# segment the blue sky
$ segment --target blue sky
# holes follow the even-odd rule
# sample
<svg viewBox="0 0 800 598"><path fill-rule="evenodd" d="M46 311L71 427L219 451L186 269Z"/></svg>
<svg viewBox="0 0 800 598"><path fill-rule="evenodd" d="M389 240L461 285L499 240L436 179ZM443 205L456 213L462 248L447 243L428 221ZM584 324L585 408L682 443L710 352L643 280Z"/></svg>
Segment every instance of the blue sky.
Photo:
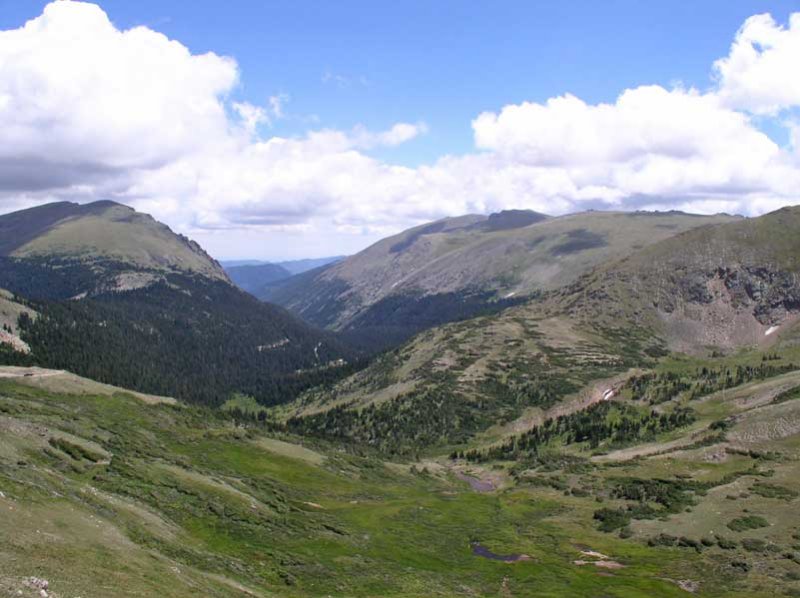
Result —
<svg viewBox="0 0 800 598"><path fill-rule="evenodd" d="M797 201L800 176L800 73L800 16L795 27L788 21L800 2L727 0L692 2L593 1L489 2L467 1L323 2L99 0L99 7L69 0L49 6L43 0L0 0L0 36L7 32L8 43L0 46L0 101L0 131L22 123L14 137L0 132L0 143L26 149L23 156L0 151L0 212L56 199L88 200L110 197L148 211L201 242L220 258L295 258L352 252L399 229L438 217L509 208L530 208L557 214L587 209L677 209L755 214ZM141 49L174 57L174 62L136 59ZM126 32L140 25L155 35L138 40ZM244 125L242 106L259 121L253 129ZM25 32L19 28L32 18L41 26ZM281 112L270 110L270 98L280 98ZM64 137L40 144L56 130Z"/></svg>
<svg viewBox="0 0 800 598"><path fill-rule="evenodd" d="M292 116L275 124L274 134L290 135L321 126L345 130L359 123L373 129L383 129L398 121L426 121L430 133L410 143L375 153L397 162L412 165L431 161L444 153L465 153L474 147L469 122L481 112L524 101L542 101L569 91L590 103L613 101L621 90L650 82L667 86L676 81L701 88L710 85L710 63L727 52L736 31L748 16L766 11L783 22L793 9L800 10L800 2L724 0L678 1L483 1L423 0L395 2L229 0L225 1L103 0L100 4L119 28L146 25L184 43L194 53L213 52L234 57L241 67L242 83L236 94L258 105L279 92L290 96L287 112ZM39 0L0 0L0 29L16 27L39 14L47 2Z"/></svg>

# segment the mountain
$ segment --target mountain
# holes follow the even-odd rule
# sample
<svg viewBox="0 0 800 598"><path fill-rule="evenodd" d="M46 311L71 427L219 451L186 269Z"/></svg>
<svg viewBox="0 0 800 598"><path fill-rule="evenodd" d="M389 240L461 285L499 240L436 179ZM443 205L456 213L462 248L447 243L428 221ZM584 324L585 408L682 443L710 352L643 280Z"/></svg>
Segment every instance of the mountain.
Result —
<svg viewBox="0 0 800 598"><path fill-rule="evenodd" d="M624 381L631 371L654 368L664 356L690 351L698 359L746 348L765 351L794 330L800 316L800 284L798 260L800 253L800 208L787 208L758 218L732 220L689 230L641 248L627 256L603 262L568 284L501 312L435 328L419 334L402 347L382 356L365 369L327 389L314 389L280 410L280 415L299 430L371 444L393 453L421 450L423 446L450 446L495 438L524 427L569 400L591 401Z"/></svg>
<svg viewBox="0 0 800 598"><path fill-rule="evenodd" d="M263 295L277 283L292 276L342 260L342 256L324 258L299 260L280 262L275 263L243 260L222 262L224 269L233 282L242 289L256 295Z"/></svg>
<svg viewBox="0 0 800 598"><path fill-rule="evenodd" d="M276 264L268 263L263 264L249 265L229 266L225 267L226 272L232 281L240 288L250 293L253 293L258 291L267 284L287 278L292 275L288 270Z"/></svg>
<svg viewBox="0 0 800 598"><path fill-rule="evenodd" d="M800 310L800 207L788 207L763 216L686 232L648 247L619 262L605 265L570 289L565 289L565 308L570 313L607 321L622 320L633 321L654 331L675 351L701 353L707 346L729 351L745 345L770 345L782 331L796 324Z"/></svg>
<svg viewBox="0 0 800 598"><path fill-rule="evenodd" d="M287 270L293 275L295 275L330 264L340 261L346 258L346 256L331 256L329 257L304 259L276 262L276 264Z"/></svg>
<svg viewBox="0 0 800 598"><path fill-rule="evenodd" d="M85 263L115 262L122 263L132 269L196 273L212 279L228 280L222 268L199 245L183 236L175 234L165 225L124 205L109 201L99 201L84 205L68 202L53 203L0 216L0 256L31 259L78 259Z"/></svg>
<svg viewBox="0 0 800 598"><path fill-rule="evenodd" d="M250 362L252 335L270 326L263 305L225 281L185 272L159 272L157 281L130 291L94 290L81 300L31 300L0 293L0 322L32 352L3 350L21 360L75 359L57 369L0 366L0 530L0 595L101 596L111 586L115 596L427 596L433 591L441 596L722 596L738 598L796 594L800 577L797 506L800 496L800 312L798 271L800 208L749 219L720 219L609 257L507 309L427 329L357 372L315 359L316 382L264 398L244 386L282 376L252 377L276 362ZM134 391L67 373L76 364L91 372L81 355L100 373L121 379L135 366ZM193 385L187 396L215 389L199 406L176 401L166 389L172 378ZM83 272L71 261L37 259L24 265L30 272ZM311 341L294 339L257 350L271 355ZM142 381L164 372L165 385L142 388ZM114 270L92 259L90 272ZM298 323L285 312L287 328Z"/></svg>
<svg viewBox="0 0 800 598"><path fill-rule="evenodd" d="M227 270L241 266L256 266L260 265L273 264L281 267L288 271L292 276L318 267L344 259L347 256L330 256L332 257L314 258L274 262L270 262L259 260L223 260L219 263Z"/></svg>
<svg viewBox="0 0 800 598"><path fill-rule="evenodd" d="M473 215L446 219L414 228L384 240L341 262L274 283L260 297L284 306L315 325L341 331L371 333L376 339L396 342L431 326L508 306L533 295L569 284L599 264L628 255L646 246L693 228L737 220L728 215L698 216L675 212L657 213L588 212L553 218L526 211L510 211L488 216Z"/></svg>
<svg viewBox="0 0 800 598"><path fill-rule="evenodd" d="M271 412L294 433L320 438L359 450L370 447L388 459L435 463L470 483L478 491L536 501L552 500L565 508L562 517L549 519L553 529L576 522L569 542L583 551L574 566L631 571L638 559L619 547L597 550L597 540L584 543L584 521L590 520L610 541L625 540L633 551L652 551L660 579L672 580L676 591L713 595L768 594L766 583L791 595L798 565L796 504L800 497L797 440L800 433L800 207L747 219L734 219L687 230L594 266L568 283L501 312L432 328L377 359L368 367L328 387L308 390L298 399Z"/></svg>
<svg viewBox="0 0 800 598"><path fill-rule="evenodd" d="M330 333L319 331L276 306L263 303L232 285L222 268L195 243L175 233L150 217L110 201L84 205L58 203L0 216L4 254L0 259L0 287L13 294L0 297L0 308L8 321L0 356L7 364L34 364L68 370L104 382L206 404L221 404L235 393L246 393L267 404L285 401L304 388L341 375L358 356Z"/></svg>

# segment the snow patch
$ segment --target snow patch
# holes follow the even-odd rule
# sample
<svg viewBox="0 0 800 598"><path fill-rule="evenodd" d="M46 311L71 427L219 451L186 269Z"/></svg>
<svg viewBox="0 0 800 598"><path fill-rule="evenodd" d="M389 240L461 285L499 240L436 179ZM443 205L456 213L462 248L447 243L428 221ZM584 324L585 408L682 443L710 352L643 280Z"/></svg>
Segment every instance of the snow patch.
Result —
<svg viewBox="0 0 800 598"><path fill-rule="evenodd" d="M777 326L770 326L765 332L765 336L768 336L772 334L777 331L779 327Z"/></svg>
<svg viewBox="0 0 800 598"><path fill-rule="evenodd" d="M506 294L504 297L506 299L510 298L516 295L516 292L514 291L511 292Z"/></svg>
<svg viewBox="0 0 800 598"><path fill-rule="evenodd" d="M615 392L614 389L610 388L603 392L602 399L603 401L607 401L614 397Z"/></svg>

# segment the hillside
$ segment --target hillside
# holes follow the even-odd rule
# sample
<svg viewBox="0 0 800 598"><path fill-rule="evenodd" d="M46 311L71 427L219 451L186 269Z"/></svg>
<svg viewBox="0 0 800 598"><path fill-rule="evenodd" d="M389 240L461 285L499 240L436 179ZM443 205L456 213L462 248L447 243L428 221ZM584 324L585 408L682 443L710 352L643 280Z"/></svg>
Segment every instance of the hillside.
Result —
<svg viewBox="0 0 800 598"><path fill-rule="evenodd" d="M708 347L728 350L747 345L770 345L784 330L796 324L800 310L800 207L788 207L760 217L687 232L649 247L618 263L607 264L563 293L562 306L571 314L599 318L609 322L616 320L634 320L653 330L665 340L673 350L699 352Z"/></svg>
<svg viewBox="0 0 800 598"><path fill-rule="evenodd" d="M447 219L418 227L381 241L363 251L340 262L275 284L260 297L283 305L313 324L336 330L370 332L375 335L401 339L430 326L476 314L545 291L571 283L597 265L623 257L644 247L693 228L735 220L729 216L697 216L678 213L645 213L588 212L553 218L530 212L514 211L484 216L468 216Z"/></svg>
<svg viewBox="0 0 800 598"><path fill-rule="evenodd" d="M359 357L331 334L314 329L277 306L265 304L233 286L219 266L195 243L176 234L150 217L109 201L86 205L57 203L0 217L0 224L14 238L4 239L6 256L0 258L0 287L8 290L0 298L0 315L3 325L0 361L13 365L36 365L69 370L105 382L210 405L221 405L234 393L245 393L268 405L283 402L312 385L338 377Z"/></svg>
<svg viewBox="0 0 800 598"><path fill-rule="evenodd" d="M442 458L401 465L370 455L346 454L334 445L300 438L248 421L129 392L58 372L0 368L0 529L0 594L10 596L59 598L102 595L185 597L431 596L492 596L568 595L578 597L703 596L764 597L796 589L800 558L792 548L798 487L796 445L785 431L773 435L767 423L795 417L796 373L745 386L726 397L715 393L695 404L695 422L658 435L639 450L650 455L631 460L632 448L592 456L589 443L553 444L553 451L511 467ZM705 428L726 415L725 440L702 442Z"/></svg>
<svg viewBox="0 0 800 598"><path fill-rule="evenodd" d="M500 313L442 326L417 335L408 344L381 357L366 369L328 389L311 390L279 413L298 430L374 445L393 453L405 454L431 447L443 448L471 443L477 438L488 441L512 429L523 429L563 403L595 401L634 371L653 369L670 352L689 350L703 356L751 347L767 350L792 330L800 313L797 267L800 210L793 208L756 218L697 228L650 245L623 259L605 263L570 284Z"/></svg>

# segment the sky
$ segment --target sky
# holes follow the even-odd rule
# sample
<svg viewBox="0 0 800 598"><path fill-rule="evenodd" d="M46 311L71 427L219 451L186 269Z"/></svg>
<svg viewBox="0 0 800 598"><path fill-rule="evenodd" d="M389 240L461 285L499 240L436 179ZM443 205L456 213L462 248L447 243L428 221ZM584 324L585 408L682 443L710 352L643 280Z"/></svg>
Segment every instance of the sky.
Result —
<svg viewBox="0 0 800 598"><path fill-rule="evenodd" d="M72 1L0 0L0 213L54 201L112 199L146 212L195 239L218 259L288 259L352 253L389 234L441 217L522 207L556 215L589 209L676 209L704 213L724 212L757 215L800 200L800 2L711 1L695 2L490 1L321 2L110 0L96 4Z"/></svg>

